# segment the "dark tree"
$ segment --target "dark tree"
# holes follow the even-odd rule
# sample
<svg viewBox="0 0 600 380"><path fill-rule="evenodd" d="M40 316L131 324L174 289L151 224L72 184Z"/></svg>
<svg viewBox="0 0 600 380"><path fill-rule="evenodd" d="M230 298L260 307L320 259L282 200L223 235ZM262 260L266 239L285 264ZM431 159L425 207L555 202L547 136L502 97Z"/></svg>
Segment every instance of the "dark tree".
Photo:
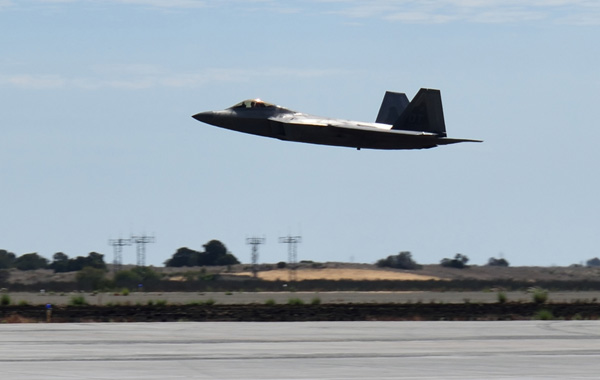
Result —
<svg viewBox="0 0 600 380"><path fill-rule="evenodd" d="M407 251L403 251L396 255L391 255L384 259L381 259L375 264L379 267L388 267L392 268L412 270L419 269L423 268L412 259L411 253Z"/></svg>
<svg viewBox="0 0 600 380"><path fill-rule="evenodd" d="M221 242L217 240L212 240L203 246L206 251L202 252L195 251L188 248L181 248L169 259L165 262L165 266L170 267L197 266L224 266L228 265L239 264L239 262L235 256L228 252L226 246Z"/></svg>
<svg viewBox="0 0 600 380"><path fill-rule="evenodd" d="M217 265L219 258L224 257L227 253L227 249L223 243L217 240L212 240L207 243L203 245L205 251L204 252L206 261L211 264L203 264L205 265Z"/></svg>
<svg viewBox="0 0 600 380"><path fill-rule="evenodd" d="M493 257L488 260L487 266L494 266L507 267L509 266L509 262L503 258L497 259Z"/></svg>
<svg viewBox="0 0 600 380"><path fill-rule="evenodd" d="M106 264L104 261L104 255L96 252L90 252L87 257L86 260L86 265L84 266L91 267L101 269L106 269Z"/></svg>
<svg viewBox="0 0 600 380"><path fill-rule="evenodd" d="M53 261L49 264L48 268L54 270L55 273L63 272L67 272L69 269L69 259L67 255L61 252L58 252L53 255Z"/></svg>
<svg viewBox="0 0 600 380"><path fill-rule="evenodd" d="M30 254L25 254L19 257L15 261L15 267L20 270L27 271L27 270L44 269L48 267L48 261L45 257L40 256L36 253L28 253Z"/></svg>
<svg viewBox="0 0 600 380"><path fill-rule="evenodd" d="M170 267L176 267L193 266L197 265L198 258L196 257L201 253L190 249L186 247L181 247L183 248L179 248L173 256L165 262L165 266Z"/></svg>
<svg viewBox="0 0 600 380"><path fill-rule="evenodd" d="M218 258L215 265L222 266L226 266L238 264L240 263L238 259L232 254L228 252L224 255Z"/></svg>
<svg viewBox="0 0 600 380"><path fill-rule="evenodd" d="M228 251L225 245L221 242L217 240L212 240L203 246L205 249L205 253L209 259L211 263L205 265L225 266L238 264L240 263L236 257Z"/></svg>
<svg viewBox="0 0 600 380"><path fill-rule="evenodd" d="M104 255L94 252L90 252L87 257L81 256L68 260L67 271L77 271L81 270L86 267L89 267L99 269L106 269L106 264L103 259Z"/></svg>
<svg viewBox="0 0 600 380"><path fill-rule="evenodd" d="M77 271L79 271L83 269L86 265L85 265L87 261L85 257L81 256L76 257L68 260L68 272Z"/></svg>
<svg viewBox="0 0 600 380"><path fill-rule="evenodd" d="M445 258L441 261L441 265L444 267L449 267L461 269L466 268L468 268L467 263L470 259L468 257L459 253L457 254L456 254L454 259L451 259Z"/></svg>
<svg viewBox="0 0 600 380"><path fill-rule="evenodd" d="M9 252L5 250L0 250L0 269L8 269L14 267L16 258L15 254L11 252Z"/></svg>
<svg viewBox="0 0 600 380"><path fill-rule="evenodd" d="M591 267L600 267L600 260L597 256L596 258L591 259L586 262L586 266Z"/></svg>

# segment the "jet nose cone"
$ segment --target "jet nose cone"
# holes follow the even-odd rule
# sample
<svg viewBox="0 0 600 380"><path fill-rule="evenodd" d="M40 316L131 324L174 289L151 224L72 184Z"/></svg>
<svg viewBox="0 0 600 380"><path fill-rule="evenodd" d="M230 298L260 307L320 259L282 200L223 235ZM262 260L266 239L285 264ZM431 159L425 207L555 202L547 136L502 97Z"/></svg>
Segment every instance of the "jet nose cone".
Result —
<svg viewBox="0 0 600 380"><path fill-rule="evenodd" d="M192 116L197 120L205 123L212 124L213 121L215 117L215 113L212 111L208 111L206 112L202 112Z"/></svg>

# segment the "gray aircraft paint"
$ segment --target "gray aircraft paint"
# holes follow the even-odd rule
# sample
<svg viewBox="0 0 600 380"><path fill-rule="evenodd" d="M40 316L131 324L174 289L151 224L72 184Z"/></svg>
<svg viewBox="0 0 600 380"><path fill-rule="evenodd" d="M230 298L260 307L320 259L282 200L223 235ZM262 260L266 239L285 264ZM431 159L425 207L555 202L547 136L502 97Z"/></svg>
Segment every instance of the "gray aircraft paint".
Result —
<svg viewBox="0 0 600 380"><path fill-rule="evenodd" d="M325 145L373 149L422 149L462 142L482 142L479 140L447 138L443 114L440 91L432 89L421 89L410 103L404 93L386 92L375 123L326 118L298 112L257 99L243 101L225 110L202 112L192 116L197 120L212 125L236 131L283 140Z"/></svg>

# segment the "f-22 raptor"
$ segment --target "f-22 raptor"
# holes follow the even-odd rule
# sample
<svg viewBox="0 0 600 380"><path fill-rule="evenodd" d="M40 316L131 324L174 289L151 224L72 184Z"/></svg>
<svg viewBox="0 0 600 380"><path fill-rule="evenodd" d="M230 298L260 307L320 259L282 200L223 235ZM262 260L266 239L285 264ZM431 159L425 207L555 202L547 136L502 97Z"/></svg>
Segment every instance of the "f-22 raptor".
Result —
<svg viewBox="0 0 600 380"><path fill-rule="evenodd" d="M478 140L447 138L440 93L439 90L421 88L410 103L405 93L386 92L378 114L375 123L325 118L298 112L257 99L246 100L222 111L211 111L198 113L193 117L201 122L236 131L284 140L325 145L372 149L423 149L463 142L482 142Z"/></svg>

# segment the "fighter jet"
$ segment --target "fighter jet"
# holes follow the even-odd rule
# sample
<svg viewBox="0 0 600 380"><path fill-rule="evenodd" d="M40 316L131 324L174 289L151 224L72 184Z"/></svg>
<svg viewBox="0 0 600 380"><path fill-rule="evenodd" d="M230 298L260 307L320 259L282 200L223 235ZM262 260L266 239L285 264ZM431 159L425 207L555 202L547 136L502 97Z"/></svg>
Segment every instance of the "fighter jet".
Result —
<svg viewBox="0 0 600 380"><path fill-rule="evenodd" d="M198 113L192 117L205 123L231 130L289 141L345 147L375 149L423 149L463 142L482 142L478 140L447 138L440 93L439 90L421 88L410 103L405 93L386 92L377 116L375 123L354 121L320 117L298 112L257 99L246 100L222 111L211 111Z"/></svg>

